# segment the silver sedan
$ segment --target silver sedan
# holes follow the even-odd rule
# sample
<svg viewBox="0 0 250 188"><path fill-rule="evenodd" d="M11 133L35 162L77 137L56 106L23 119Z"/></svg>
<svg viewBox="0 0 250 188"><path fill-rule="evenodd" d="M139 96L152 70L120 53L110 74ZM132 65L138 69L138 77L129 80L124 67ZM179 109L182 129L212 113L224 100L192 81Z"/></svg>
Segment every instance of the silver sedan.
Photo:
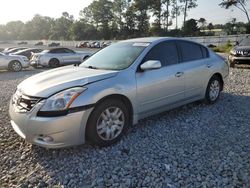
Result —
<svg viewBox="0 0 250 188"><path fill-rule="evenodd" d="M18 55L7 55L0 52L0 69L6 69L17 72L22 70L22 68L27 68L29 65L29 61L27 57Z"/></svg>
<svg viewBox="0 0 250 188"><path fill-rule="evenodd" d="M95 145L106 146L113 144L120 140L129 127L136 124L140 119L189 103L199 100L203 100L209 104L215 103L219 97L229 72L228 65L224 60L204 46L190 41L172 38L143 38L119 42L98 52L79 66L69 66L44 72L31 77L22 82L18 87L10 102L10 110L11 124L16 132L30 143L49 148L56 148L82 144L87 141Z"/></svg>
<svg viewBox="0 0 250 188"><path fill-rule="evenodd" d="M66 48L53 48L51 49L42 51L41 53L34 54L31 60L31 66L35 67L40 66L55 68L60 66L62 65L79 64L83 62L85 60L93 54L89 52L76 52L70 49Z"/></svg>

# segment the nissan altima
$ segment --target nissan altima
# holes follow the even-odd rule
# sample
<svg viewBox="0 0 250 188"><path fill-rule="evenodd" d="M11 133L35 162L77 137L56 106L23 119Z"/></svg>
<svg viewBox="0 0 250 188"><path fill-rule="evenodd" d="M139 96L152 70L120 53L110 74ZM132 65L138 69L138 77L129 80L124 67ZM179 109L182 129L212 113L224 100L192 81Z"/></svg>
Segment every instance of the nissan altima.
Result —
<svg viewBox="0 0 250 188"><path fill-rule="evenodd" d="M18 85L17 89L10 102L9 112L13 129L24 139L33 144L48 148L56 148L82 144L86 142L100 146L108 146L119 141L130 126L134 125L141 119L189 103L199 100L203 100L209 104L215 103L219 98L229 71L227 63L212 51L200 44L186 40L175 38L141 38L119 42L101 50L92 56L79 66L68 66L47 71L28 78Z"/></svg>

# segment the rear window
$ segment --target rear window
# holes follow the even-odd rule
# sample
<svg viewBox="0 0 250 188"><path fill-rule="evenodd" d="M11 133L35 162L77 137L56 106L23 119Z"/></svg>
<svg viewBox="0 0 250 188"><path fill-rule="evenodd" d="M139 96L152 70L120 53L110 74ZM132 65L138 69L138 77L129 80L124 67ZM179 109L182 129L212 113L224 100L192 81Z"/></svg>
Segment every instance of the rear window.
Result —
<svg viewBox="0 0 250 188"><path fill-rule="evenodd" d="M203 59L204 55L207 56L205 51L203 50L202 49L200 45L190 42L178 41L180 42L178 42L181 53L182 58L182 62L193 61Z"/></svg>

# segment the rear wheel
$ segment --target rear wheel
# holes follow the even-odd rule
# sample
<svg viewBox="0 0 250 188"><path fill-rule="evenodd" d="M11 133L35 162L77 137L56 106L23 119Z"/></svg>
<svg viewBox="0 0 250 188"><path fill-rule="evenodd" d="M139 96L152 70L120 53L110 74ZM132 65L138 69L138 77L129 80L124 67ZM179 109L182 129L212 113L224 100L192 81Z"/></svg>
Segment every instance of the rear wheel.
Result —
<svg viewBox="0 0 250 188"><path fill-rule="evenodd" d="M10 61L9 67L8 65L9 70L16 72L18 72L22 70L22 64L18 61L12 61L11 63Z"/></svg>
<svg viewBox="0 0 250 188"><path fill-rule="evenodd" d="M90 117L87 124L86 131L86 136L89 142L90 141L92 145L102 146L108 146L113 144L119 141L124 133L126 132L129 126L129 113L127 109L125 104L120 101L116 99L111 99L105 101L101 103L95 108Z"/></svg>
<svg viewBox="0 0 250 188"><path fill-rule="evenodd" d="M208 86L207 87L205 99L206 103L211 104L215 103L218 99L222 90L223 85L222 81L219 76L215 75L210 79Z"/></svg>
<svg viewBox="0 0 250 188"><path fill-rule="evenodd" d="M60 66L60 63L58 59L51 59L49 62L49 67L54 68L56 68Z"/></svg>

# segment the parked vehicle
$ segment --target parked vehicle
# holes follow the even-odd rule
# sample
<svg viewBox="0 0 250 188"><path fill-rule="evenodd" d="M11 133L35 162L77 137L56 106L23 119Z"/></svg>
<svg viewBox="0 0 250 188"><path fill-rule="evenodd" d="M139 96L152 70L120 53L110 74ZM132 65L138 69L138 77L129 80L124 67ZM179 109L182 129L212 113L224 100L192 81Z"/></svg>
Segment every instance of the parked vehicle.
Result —
<svg viewBox="0 0 250 188"><path fill-rule="evenodd" d="M82 144L87 140L94 145L105 146L111 145L117 142L132 124L136 124L140 119L195 101L203 99L210 104L216 103L223 88L224 82L229 73L229 68L226 62L206 47L194 42L172 38L142 38L119 42L101 50L92 56L79 66L69 66L44 72L28 78L19 85L16 92L11 99L9 112L12 126L17 133L31 143L49 148L56 148Z"/></svg>
<svg viewBox="0 0 250 188"><path fill-rule="evenodd" d="M35 46L39 46L44 45L43 42L39 42L35 43Z"/></svg>
<svg viewBox="0 0 250 188"><path fill-rule="evenodd" d="M53 42L49 44L48 47L56 47L60 46L60 43L57 43Z"/></svg>
<svg viewBox="0 0 250 188"><path fill-rule="evenodd" d="M75 46L77 47L75 48L84 48L88 47L87 44L88 46L88 42L81 42Z"/></svg>
<svg viewBox="0 0 250 188"><path fill-rule="evenodd" d="M0 69L6 69L17 72L22 70L22 68L27 68L29 66L29 62L28 58L24 56L12 55L7 55L3 53L0 53Z"/></svg>
<svg viewBox="0 0 250 188"><path fill-rule="evenodd" d="M94 48L101 48L101 42L95 42L94 44Z"/></svg>
<svg viewBox="0 0 250 188"><path fill-rule="evenodd" d="M250 64L250 36L248 36L244 39L233 48L230 52L229 59L230 67L235 67L236 64Z"/></svg>
<svg viewBox="0 0 250 188"><path fill-rule="evenodd" d="M104 42L102 46L102 48L104 48L111 45L112 44L109 40L108 42Z"/></svg>
<svg viewBox="0 0 250 188"><path fill-rule="evenodd" d="M28 48L22 47L18 47L16 48L12 48L8 50L3 52L4 53L7 55L13 53L26 49Z"/></svg>
<svg viewBox="0 0 250 188"><path fill-rule="evenodd" d="M88 52L76 52L70 49L66 48L52 48L54 49L45 50L40 53L34 54L31 60L31 66L35 67L40 66L55 68L60 66L62 65L79 64L82 62L92 54Z"/></svg>
<svg viewBox="0 0 250 188"><path fill-rule="evenodd" d="M2 52L4 53L12 49L17 48L18 47L7 47L9 48L5 48Z"/></svg>
<svg viewBox="0 0 250 188"><path fill-rule="evenodd" d="M32 54L35 53L39 53L43 51L42 49L32 48L28 48L30 49L26 49L13 53L13 55L20 55L25 56L29 59L31 59Z"/></svg>
<svg viewBox="0 0 250 188"><path fill-rule="evenodd" d="M28 43L29 42L21 41L23 42L19 42L18 45L27 45Z"/></svg>

